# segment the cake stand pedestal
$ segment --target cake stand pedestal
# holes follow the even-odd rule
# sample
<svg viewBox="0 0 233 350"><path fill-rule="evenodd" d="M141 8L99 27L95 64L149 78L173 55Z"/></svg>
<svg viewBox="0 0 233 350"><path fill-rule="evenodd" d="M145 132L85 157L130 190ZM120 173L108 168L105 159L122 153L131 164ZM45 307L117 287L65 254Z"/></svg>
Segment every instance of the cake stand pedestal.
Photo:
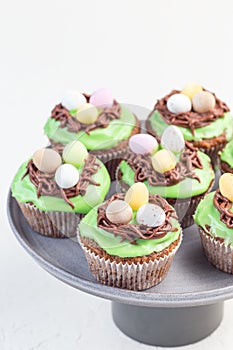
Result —
<svg viewBox="0 0 233 350"><path fill-rule="evenodd" d="M196 342L205 338L213 332L221 323L223 316L223 302L221 302L210 305L191 307L158 308L127 305L115 302L112 302L112 314L114 322L120 330L128 336L140 342L151 345L171 347L174 346L180 346L190 344Z"/></svg>
<svg viewBox="0 0 233 350"><path fill-rule="evenodd" d="M188 344L201 340L213 332L220 325L223 315L223 307L224 301L233 297L233 276L219 271L209 264L203 253L197 229L195 225L185 230L182 244L176 255L166 278L158 286L139 292L109 287L98 283L93 277L90 272L83 252L76 239L56 239L43 236L33 231L26 222L16 201L12 198L10 192L8 200L8 215L10 224L16 237L27 252L47 271L60 280L80 290L112 301L112 313L114 322L120 330L130 337L142 343L161 346L176 346Z"/></svg>

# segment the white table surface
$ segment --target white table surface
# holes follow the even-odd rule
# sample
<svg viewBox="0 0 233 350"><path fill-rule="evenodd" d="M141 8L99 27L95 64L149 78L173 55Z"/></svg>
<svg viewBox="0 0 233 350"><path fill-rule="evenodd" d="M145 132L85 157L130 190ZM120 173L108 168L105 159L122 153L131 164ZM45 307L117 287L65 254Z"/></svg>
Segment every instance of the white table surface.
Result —
<svg viewBox="0 0 233 350"><path fill-rule="evenodd" d="M233 106L232 81L232 71L233 53L232 49L233 5L232 1L190 1L180 0L112 1L44 0L38 1L20 0L9 0L1 3L0 20L0 61L1 131L0 137L2 161L0 183L1 202L0 269L0 350L25 350L128 349L151 349L151 347L133 341L125 336L115 327L111 318L110 302L80 292L55 279L41 269L23 250L13 236L6 219L6 197L13 176L19 165L37 149L46 144L42 128L51 109L59 99L60 92L68 88L76 88L82 91L92 91L99 87L108 86L112 88L117 99L126 103L138 105L148 109L152 108L157 98L174 88L181 88L190 81L198 81ZM232 344L233 300L225 303L225 315L222 324L215 333L203 341L186 348L199 349L230 349Z"/></svg>

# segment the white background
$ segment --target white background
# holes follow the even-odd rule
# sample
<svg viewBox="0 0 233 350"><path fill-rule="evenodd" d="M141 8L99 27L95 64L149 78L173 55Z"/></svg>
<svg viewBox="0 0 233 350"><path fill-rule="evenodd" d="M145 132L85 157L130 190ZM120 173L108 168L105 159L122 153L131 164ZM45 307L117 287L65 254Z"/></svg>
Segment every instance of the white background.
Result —
<svg viewBox="0 0 233 350"><path fill-rule="evenodd" d="M52 0L11 0L5 1L1 0L0 21L0 59L1 165L0 191L1 199L0 280L0 350L24 350L127 349L150 349L150 347L132 341L118 331L111 320L110 302L87 295L71 288L56 280L38 267L16 242L7 223L5 206L7 193L11 180L19 165L38 148L46 144L42 128L54 104L58 101L61 92L68 87L90 92L99 87L111 87L118 101L152 108L157 98L174 88L181 88L190 81L198 81L233 106L232 75L233 54L232 45L233 19L233 4L231 0L214 1L208 0L143 1L131 0L118 1ZM232 347L233 302L226 302L225 318L220 328L210 337L202 342L187 348L198 349L227 349Z"/></svg>

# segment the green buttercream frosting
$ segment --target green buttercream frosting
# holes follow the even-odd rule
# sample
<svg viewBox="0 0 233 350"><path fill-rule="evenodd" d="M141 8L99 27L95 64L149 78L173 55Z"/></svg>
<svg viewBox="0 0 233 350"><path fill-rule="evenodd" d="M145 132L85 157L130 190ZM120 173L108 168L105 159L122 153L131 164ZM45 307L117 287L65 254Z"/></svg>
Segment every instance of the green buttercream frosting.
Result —
<svg viewBox="0 0 233 350"><path fill-rule="evenodd" d="M132 112L131 112L123 106L121 104L121 118L112 120L106 128L98 128L92 131L91 131L89 135L84 131L82 131L75 133L68 131L67 127L63 128L60 127L60 122L55 120L54 118L49 118L44 127L44 131L48 138L51 140L65 144L67 144L72 141L77 140L81 141L85 145L88 150L99 150L106 149L114 147L121 141L125 140L129 138L136 123L136 119Z"/></svg>
<svg viewBox="0 0 233 350"><path fill-rule="evenodd" d="M137 244L131 244L126 240L121 243L121 237L108 232L102 229L97 226L97 207L89 212L84 218L79 225L80 233L81 236L92 239L103 249L110 255L118 256L123 258L127 258L148 255L154 252L160 252L171 245L175 241L177 240L181 232L180 226L177 220L171 218L172 226L179 229L175 232L168 232L163 238L146 240L140 239L136 240ZM130 223L135 223L135 212L134 217Z"/></svg>
<svg viewBox="0 0 233 350"><path fill-rule="evenodd" d="M210 226L210 233L208 230L207 232L211 234L214 237L223 238L226 245L233 244L233 229L227 227L220 219L220 215L219 211L215 208L213 201L214 196L215 192L212 192L205 196L205 197L199 204L196 210L194 217L196 224L203 228L206 232L206 230L205 224ZM232 208L230 211L233 212Z"/></svg>
<svg viewBox="0 0 233 350"><path fill-rule="evenodd" d="M232 169L233 167L233 140L232 140L228 143L227 144L223 150L220 155L221 160L229 164Z"/></svg>
<svg viewBox="0 0 233 350"><path fill-rule="evenodd" d="M203 169L196 168L194 171L200 180L200 183L197 179L187 178L175 185L169 186L150 186L147 180L144 183L148 189L151 194L158 194L165 198L187 198L201 194L207 191L209 187L211 182L214 178L214 172L210 164L210 160L208 156L202 152L198 151L199 156L203 166ZM127 162L123 160L120 164L120 169L122 173L122 179L127 185L132 186L134 183L134 171Z"/></svg>
<svg viewBox="0 0 233 350"><path fill-rule="evenodd" d="M26 172L26 168L28 161L21 165L13 180L12 186L11 188L12 192L12 196L16 198L19 202L23 203L27 202L31 202L39 209L43 211L49 212L53 211L74 212L82 213L86 214L95 206L103 201L109 189L110 185L110 178L107 170L103 164L98 160L97 161L100 165L98 172L91 177L97 182L100 183L100 186L96 186L89 184L87 188L86 193L84 196L79 195L69 199L76 206L73 210L71 206L66 203L64 199L51 196L42 196L38 198L37 193L37 188L32 184L28 174L22 181L22 178ZM79 169L79 170L81 174L81 169Z"/></svg>
<svg viewBox="0 0 233 350"><path fill-rule="evenodd" d="M190 129L178 126L184 137L188 141L200 141L204 139L210 139L219 136L225 132L226 132L226 137L228 141L232 138L233 132L233 121L230 112L226 112L222 118L218 118L216 121L212 122L208 125L200 128L195 129L193 136ZM169 124L168 125L159 112L156 109L152 114L149 119L152 127L156 134L160 137Z"/></svg>

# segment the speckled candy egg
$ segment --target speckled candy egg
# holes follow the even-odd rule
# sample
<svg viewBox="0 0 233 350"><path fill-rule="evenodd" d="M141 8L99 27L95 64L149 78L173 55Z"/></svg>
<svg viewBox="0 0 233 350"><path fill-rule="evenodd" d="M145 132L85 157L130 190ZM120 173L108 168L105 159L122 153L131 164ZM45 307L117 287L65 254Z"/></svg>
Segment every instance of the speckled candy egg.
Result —
<svg viewBox="0 0 233 350"><path fill-rule="evenodd" d="M185 147L185 143L183 135L179 128L175 126L171 125L172 126L167 127L164 131L161 138L161 143L162 147L173 152L177 153L181 151Z"/></svg>
<svg viewBox="0 0 233 350"><path fill-rule="evenodd" d="M58 167L62 164L62 161L61 156L55 151L56 150L43 148L38 150L33 154L32 158L33 162L39 171L46 173L51 173L55 172Z"/></svg>
<svg viewBox="0 0 233 350"><path fill-rule="evenodd" d="M230 201L233 202L233 174L229 173L226 173L222 175L219 180L219 187L221 194L225 197Z"/></svg>
<svg viewBox="0 0 233 350"><path fill-rule="evenodd" d="M74 110L79 108L86 103L86 97L78 91L69 90L65 92L62 97L61 100L62 105L69 110Z"/></svg>
<svg viewBox="0 0 233 350"><path fill-rule="evenodd" d="M73 165L69 164L64 164L57 168L55 175L55 180L58 186L61 188L65 189L70 188L74 186L78 183L79 179L79 173L78 171Z"/></svg>
<svg viewBox="0 0 233 350"><path fill-rule="evenodd" d="M136 153L137 154L142 154L153 153L157 151L158 147L158 143L156 139L152 136L147 134L136 134L129 139L129 146L132 152Z"/></svg>
<svg viewBox="0 0 233 350"><path fill-rule="evenodd" d="M148 203L149 197L149 193L147 188L146 185L140 182L133 184L128 190L125 195L125 201L130 205L133 210L137 210L143 205L147 203Z"/></svg>
<svg viewBox="0 0 233 350"><path fill-rule="evenodd" d="M102 88L94 92L90 97L90 98L89 102L97 107L101 107L102 108L107 107L111 107L113 103L113 96L111 90L106 88Z"/></svg>
<svg viewBox="0 0 233 350"><path fill-rule="evenodd" d="M138 209L136 217L138 223L144 225L151 227L157 227L162 225L165 221L166 216L164 210L160 207L157 205L149 203L147 203Z"/></svg>
<svg viewBox="0 0 233 350"><path fill-rule="evenodd" d="M164 173L171 170L175 168L177 161L175 155L171 152L167 150L164 149L159 151L152 156L152 165L155 171L159 172L160 173Z"/></svg>
<svg viewBox="0 0 233 350"><path fill-rule="evenodd" d="M192 100L193 108L196 112L200 113L204 113L210 111L215 107L215 103L216 103L214 95L209 92L205 91L203 91L193 96Z"/></svg>
<svg viewBox="0 0 233 350"><path fill-rule="evenodd" d="M86 103L80 107L76 114L76 117L78 121L84 124L91 124L95 122L97 120L98 116L98 112L97 108L93 105L89 103Z"/></svg>
<svg viewBox="0 0 233 350"><path fill-rule="evenodd" d="M190 111L192 107L191 100L185 95L178 93L169 97L167 101L167 107L170 112L176 114L180 113L189 112Z"/></svg>
<svg viewBox="0 0 233 350"><path fill-rule="evenodd" d="M188 84L187 84L181 92L181 94L183 94L187 96L192 100L193 96L202 91L203 91L203 89L201 85L197 83L193 82Z"/></svg>
<svg viewBox="0 0 233 350"><path fill-rule="evenodd" d="M88 156L88 152L85 146L79 141L74 141L66 145L63 151L62 156L65 163L69 163L75 166L79 167L83 165L85 160Z"/></svg>
<svg viewBox="0 0 233 350"><path fill-rule="evenodd" d="M126 224L130 222L132 218L133 212L132 214L132 209L128 203L122 200L114 200L107 206L106 211L106 215L107 219L113 223L118 224Z"/></svg>

